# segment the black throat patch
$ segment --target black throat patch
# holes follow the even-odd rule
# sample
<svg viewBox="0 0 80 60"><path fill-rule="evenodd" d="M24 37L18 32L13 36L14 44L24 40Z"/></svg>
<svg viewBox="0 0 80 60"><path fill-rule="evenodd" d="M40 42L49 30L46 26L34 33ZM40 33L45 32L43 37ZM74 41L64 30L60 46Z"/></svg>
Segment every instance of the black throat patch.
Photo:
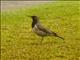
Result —
<svg viewBox="0 0 80 60"><path fill-rule="evenodd" d="M32 24L32 29L35 25L35 24L39 23L39 19L36 17L31 19L33 20Z"/></svg>
<svg viewBox="0 0 80 60"><path fill-rule="evenodd" d="M34 22L33 20L32 25L32 29L34 27L37 22Z"/></svg>

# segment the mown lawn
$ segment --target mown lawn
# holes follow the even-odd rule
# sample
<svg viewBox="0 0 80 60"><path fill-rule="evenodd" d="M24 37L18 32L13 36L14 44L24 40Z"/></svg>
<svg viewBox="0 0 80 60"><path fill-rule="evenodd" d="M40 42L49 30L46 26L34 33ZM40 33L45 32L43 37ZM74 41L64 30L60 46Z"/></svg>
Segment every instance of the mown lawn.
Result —
<svg viewBox="0 0 80 60"><path fill-rule="evenodd" d="M15 10L5 11L1 12L1 60L80 60L80 12L79 10L80 4L79 4L80 2L52 2L54 3L45 4L37 6L30 8L32 7L28 8L16 9L17 10L13 9ZM41 44L40 45L41 37L38 36L32 32L31 23L32 22L31 18L27 17L27 15L35 15L40 17L40 20L43 25L48 28L52 30L58 34L59 35L63 37L64 37L65 40L64 41L58 38L53 36L54 37L45 37L45 38Z"/></svg>

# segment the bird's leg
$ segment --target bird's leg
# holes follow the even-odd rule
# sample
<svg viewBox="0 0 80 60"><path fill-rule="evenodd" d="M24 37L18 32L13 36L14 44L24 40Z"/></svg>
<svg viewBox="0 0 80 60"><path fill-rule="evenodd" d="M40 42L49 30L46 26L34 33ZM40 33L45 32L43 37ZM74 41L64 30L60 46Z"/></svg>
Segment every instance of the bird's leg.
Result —
<svg viewBox="0 0 80 60"><path fill-rule="evenodd" d="M44 39L44 37L41 37L41 42L40 42L41 44Z"/></svg>
<svg viewBox="0 0 80 60"><path fill-rule="evenodd" d="M43 36L41 40L45 39L44 38Z"/></svg>

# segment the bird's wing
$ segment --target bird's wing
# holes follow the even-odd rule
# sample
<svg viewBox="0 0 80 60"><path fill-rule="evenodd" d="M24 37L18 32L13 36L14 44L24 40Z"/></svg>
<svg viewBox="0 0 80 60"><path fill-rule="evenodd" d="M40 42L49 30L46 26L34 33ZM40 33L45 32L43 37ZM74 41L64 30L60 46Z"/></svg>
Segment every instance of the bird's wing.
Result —
<svg viewBox="0 0 80 60"><path fill-rule="evenodd" d="M54 32L44 27L40 24L35 25L37 26L38 30L39 30L46 33L48 35L53 35L60 38L64 40L65 39L59 36Z"/></svg>
<svg viewBox="0 0 80 60"><path fill-rule="evenodd" d="M42 31L48 34L52 34L53 32L50 30L44 27L40 24L37 24L37 28Z"/></svg>

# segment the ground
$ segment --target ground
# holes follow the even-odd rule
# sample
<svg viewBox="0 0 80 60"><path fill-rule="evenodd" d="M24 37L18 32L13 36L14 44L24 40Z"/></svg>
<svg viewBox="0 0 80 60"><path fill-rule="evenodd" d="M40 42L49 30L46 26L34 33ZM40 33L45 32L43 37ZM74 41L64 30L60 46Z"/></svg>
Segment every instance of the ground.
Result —
<svg viewBox="0 0 80 60"><path fill-rule="evenodd" d="M64 2L61 1L57 2L48 3L36 6L28 8L26 7L23 8L10 10L4 11L1 12L1 60L80 60L80 12L79 10L80 4L79 4L80 2L74 1L75 2L71 2L73 1L67 2L68 1ZM63 37L65 39L63 40L61 39L53 36L47 37L45 37L43 41L41 42L43 43L40 43L41 39L42 38L36 35L36 34L32 32L31 24L32 22L31 18L27 17L27 15L34 15L39 16L41 23L46 27L57 33L58 35Z"/></svg>

